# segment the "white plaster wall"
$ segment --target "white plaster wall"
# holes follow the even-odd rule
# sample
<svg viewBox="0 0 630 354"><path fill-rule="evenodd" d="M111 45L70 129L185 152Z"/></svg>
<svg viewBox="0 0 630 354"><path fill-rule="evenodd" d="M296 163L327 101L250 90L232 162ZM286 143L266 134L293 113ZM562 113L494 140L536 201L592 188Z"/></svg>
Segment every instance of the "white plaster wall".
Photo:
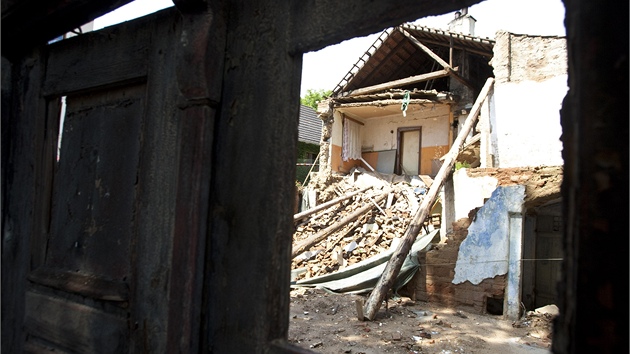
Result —
<svg viewBox="0 0 630 354"><path fill-rule="evenodd" d="M498 182L496 178L489 176L471 178L467 175L465 167L455 171L453 175L454 195L454 208L455 216L453 222L463 218L468 217L468 213L475 208L482 207L485 199L489 199L496 188L497 188Z"/></svg>
<svg viewBox="0 0 630 354"><path fill-rule="evenodd" d="M332 128L331 137L331 146L333 144L338 146L342 146L343 138L343 118L341 113L337 111L334 111L333 116L334 119Z"/></svg>
<svg viewBox="0 0 630 354"><path fill-rule="evenodd" d="M492 139L495 144L495 161L498 167L551 166L563 165L562 153L560 113L562 102L568 90L566 73L543 81L534 81L506 82L495 85L492 104L493 114Z"/></svg>
<svg viewBox="0 0 630 354"><path fill-rule="evenodd" d="M397 129L401 127L407 127L422 126L422 147L426 147L448 145L449 121L449 106L445 105L426 105L425 107L408 111L407 117L403 117L402 113L399 114L365 120L365 125L362 131L362 147L375 151L391 150L397 148Z"/></svg>

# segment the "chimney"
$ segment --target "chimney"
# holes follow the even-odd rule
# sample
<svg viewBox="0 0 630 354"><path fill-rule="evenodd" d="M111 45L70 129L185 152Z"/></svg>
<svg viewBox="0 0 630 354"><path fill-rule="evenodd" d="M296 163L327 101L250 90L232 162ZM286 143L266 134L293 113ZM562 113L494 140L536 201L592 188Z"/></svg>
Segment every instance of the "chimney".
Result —
<svg viewBox="0 0 630 354"><path fill-rule="evenodd" d="M473 17L468 14L468 9L467 7L455 12L455 18L451 21L448 24L449 31L454 32L461 33L465 35L469 35L474 36L474 29L476 21Z"/></svg>

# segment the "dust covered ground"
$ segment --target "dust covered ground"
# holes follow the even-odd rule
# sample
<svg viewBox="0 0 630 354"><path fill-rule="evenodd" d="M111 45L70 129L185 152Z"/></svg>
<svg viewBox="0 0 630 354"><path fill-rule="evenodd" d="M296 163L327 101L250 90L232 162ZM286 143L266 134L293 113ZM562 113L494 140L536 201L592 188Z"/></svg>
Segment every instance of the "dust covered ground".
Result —
<svg viewBox="0 0 630 354"><path fill-rule="evenodd" d="M389 300L387 307L382 305L374 321L358 321L355 301L367 299L361 295L335 294L312 288L298 288L291 291L290 325L288 338L291 343L317 353L428 353L450 354L459 353L513 354L550 354L553 314L535 311L527 313L517 322L506 320L501 316L485 315L466 312L465 308L451 308L432 303L411 300L403 297ZM292 265L294 271L303 268L301 277L310 277L326 273L360 260L354 258L357 253L368 255L389 247L388 241L402 236L414 208L411 204L414 194L419 202L424 194L415 194L418 190L429 186L412 186L402 183L394 191L392 208L374 209L346 227L324 239L311 248L335 252L321 252L309 259L295 259ZM525 207L534 207L559 198L562 178L562 167L535 167L529 168L495 169L471 169L466 172L471 177L489 176L497 178L498 185L524 184L526 188ZM378 195L365 194L328 212L315 216L309 222L303 221L296 225L295 242L300 242L304 238L331 225L347 210L352 212ZM364 173L349 178L345 177L326 185L317 186L319 203L324 202L345 194ZM378 229L362 233L362 224L379 224ZM384 213L389 221L397 219L400 225L380 220ZM358 248L351 250L345 247L354 240ZM390 186L396 187L397 183L392 180Z"/></svg>
<svg viewBox="0 0 630 354"><path fill-rule="evenodd" d="M498 316L473 314L460 310L438 306L430 303L416 301L403 297L394 300L390 299L387 308L382 306L374 321L358 321L356 311L355 300L366 298L359 295L333 294L317 289L308 289L303 288L291 290L290 324L288 338L291 343L317 353L352 353L356 354L399 353L437 353L444 354L467 353L508 354L550 354L551 338L551 323L553 315L535 312L531 312L515 323Z"/></svg>

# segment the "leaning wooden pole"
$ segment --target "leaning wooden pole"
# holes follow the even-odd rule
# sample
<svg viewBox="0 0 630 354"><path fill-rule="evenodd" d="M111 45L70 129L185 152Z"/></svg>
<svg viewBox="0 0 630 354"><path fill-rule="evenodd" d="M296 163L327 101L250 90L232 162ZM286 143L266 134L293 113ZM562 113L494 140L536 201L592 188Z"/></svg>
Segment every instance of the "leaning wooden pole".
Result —
<svg viewBox="0 0 630 354"><path fill-rule="evenodd" d="M374 208L373 203L366 203L364 206L325 229L301 242L293 247L292 252L291 259L295 258L296 256L305 251L318 242L322 240L345 225ZM374 202L378 203L385 199L392 190L387 190L376 198Z"/></svg>
<svg viewBox="0 0 630 354"><path fill-rule="evenodd" d="M391 257L386 267L373 290L367 299L363 313L368 320L373 320L388 292L391 288L422 226L444 182L451 172L453 166L466 138L470 132L476 120L482 105L491 89L494 81L494 78L488 78L469 114L466 121L452 146L449 151L445 156L444 161L434 181L407 229L398 247Z"/></svg>
<svg viewBox="0 0 630 354"><path fill-rule="evenodd" d="M330 201L324 203L302 212L294 215L294 222L299 220L305 217L315 213L321 210L337 204L367 190L373 187L371 186L367 186L355 191L347 194L343 196Z"/></svg>

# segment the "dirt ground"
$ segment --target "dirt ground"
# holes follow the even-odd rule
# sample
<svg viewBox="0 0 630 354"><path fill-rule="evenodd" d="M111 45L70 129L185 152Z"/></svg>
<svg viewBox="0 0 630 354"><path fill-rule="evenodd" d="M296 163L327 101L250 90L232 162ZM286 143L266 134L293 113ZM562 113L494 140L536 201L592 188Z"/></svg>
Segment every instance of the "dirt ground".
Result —
<svg viewBox="0 0 630 354"><path fill-rule="evenodd" d="M367 298L362 295L332 294L322 290L301 288L291 290L291 309L289 334L288 338L291 343L318 353L351 353L355 354L400 353L448 354L463 353L508 354L550 354L551 338L551 323L552 315L535 312L530 312L517 322L506 320L499 316L472 314L461 310L442 307L429 303L416 301L403 297L388 301L388 307L382 306L374 321L358 321L355 300Z"/></svg>

